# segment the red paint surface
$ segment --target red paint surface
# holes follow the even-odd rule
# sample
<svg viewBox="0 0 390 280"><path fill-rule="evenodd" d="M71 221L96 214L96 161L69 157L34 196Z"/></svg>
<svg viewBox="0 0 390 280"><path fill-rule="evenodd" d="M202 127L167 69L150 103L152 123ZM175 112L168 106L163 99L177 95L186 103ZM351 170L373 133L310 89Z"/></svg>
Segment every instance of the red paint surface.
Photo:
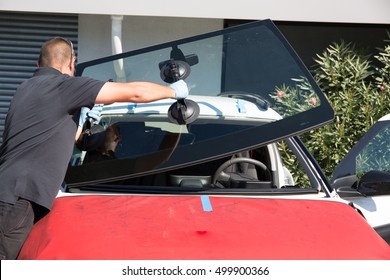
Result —
<svg viewBox="0 0 390 280"><path fill-rule="evenodd" d="M325 201L218 197L210 197L213 212L203 212L200 196L89 196L58 197L50 214L35 225L20 254L20 259L101 259L105 260L126 259L194 259L267 259L271 260L304 259L329 260L340 259L390 259L390 246L380 238L364 219L349 206L341 203Z"/></svg>

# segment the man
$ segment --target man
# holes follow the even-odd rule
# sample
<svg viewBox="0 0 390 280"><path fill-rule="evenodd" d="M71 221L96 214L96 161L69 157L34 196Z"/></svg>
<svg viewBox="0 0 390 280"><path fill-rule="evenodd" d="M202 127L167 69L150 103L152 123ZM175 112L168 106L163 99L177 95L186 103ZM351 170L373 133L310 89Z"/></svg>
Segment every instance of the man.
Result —
<svg viewBox="0 0 390 280"><path fill-rule="evenodd" d="M67 39L56 37L44 43L39 56L38 67L33 77L20 85L14 96L6 118L3 143L0 149L0 259L16 259L20 250L34 223L49 212L56 196L63 181L72 152L75 138L80 131L78 127L81 107L87 107L92 108L95 103L100 104L116 102L127 102L144 103L167 98L185 98L188 94L188 87L184 81L178 81L168 87L148 82L140 82L122 83L98 81L85 77L74 77L75 63L76 58L74 54L72 43Z"/></svg>

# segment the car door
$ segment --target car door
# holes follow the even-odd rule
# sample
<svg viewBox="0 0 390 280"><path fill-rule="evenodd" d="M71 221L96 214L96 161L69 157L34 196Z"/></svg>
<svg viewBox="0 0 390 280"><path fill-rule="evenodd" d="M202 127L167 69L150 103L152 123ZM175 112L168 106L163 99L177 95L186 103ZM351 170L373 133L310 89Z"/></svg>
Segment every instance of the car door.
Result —
<svg viewBox="0 0 390 280"><path fill-rule="evenodd" d="M382 118L368 130L366 134L358 141L335 169L332 176L331 181L332 185L336 190L340 197L350 202L358 209L359 209L367 220L387 242L390 242L390 113Z"/></svg>

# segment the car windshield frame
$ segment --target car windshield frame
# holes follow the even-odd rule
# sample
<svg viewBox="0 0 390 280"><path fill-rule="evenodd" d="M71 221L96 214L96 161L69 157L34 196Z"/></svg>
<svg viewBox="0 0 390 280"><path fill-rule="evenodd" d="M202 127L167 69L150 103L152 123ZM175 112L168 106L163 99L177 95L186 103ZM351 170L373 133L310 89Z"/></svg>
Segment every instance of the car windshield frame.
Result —
<svg viewBox="0 0 390 280"><path fill-rule="evenodd" d="M64 181L71 186L108 182L152 174L183 167L224 157L302 133L330 122L334 116L334 111L307 68L287 41L271 20L262 20L136 50L81 63L77 67L76 76L86 76L100 80L120 82L127 82L143 80L168 85L175 77L165 71L169 65L172 69L172 60L190 88L190 94L186 100L194 100L200 107L199 116L190 124L173 124L174 130L171 136L182 138L196 127L206 136L200 141L181 144L172 140L168 147L158 148L148 153L101 162L79 165L70 164ZM116 103L105 106L102 113L102 123L105 128L117 122L126 120L136 122L140 117L144 121L161 123L162 126L172 125L168 115L168 109L174 105L175 99L156 102L150 104ZM236 108L235 112L224 110L229 106ZM221 128L221 132L217 131L216 127Z"/></svg>

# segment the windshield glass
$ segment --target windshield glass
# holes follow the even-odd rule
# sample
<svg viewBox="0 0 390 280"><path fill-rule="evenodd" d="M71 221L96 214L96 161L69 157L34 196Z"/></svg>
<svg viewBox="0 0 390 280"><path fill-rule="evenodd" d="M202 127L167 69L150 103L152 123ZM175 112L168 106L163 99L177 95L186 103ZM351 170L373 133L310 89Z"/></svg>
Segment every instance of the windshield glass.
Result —
<svg viewBox="0 0 390 280"><path fill-rule="evenodd" d="M176 100L165 100L147 104L119 103L104 105L100 124L104 130L102 134L103 143L98 150L90 151L81 151L76 148L66 177L66 183L76 185L94 182L107 182L140 176L192 165L214 159L222 158L290 136L298 134L328 122L333 118L333 111L312 77L292 48L269 19L239 26L121 54L103 58L78 65L77 75L86 76L105 81L121 82L148 81L168 85L179 77L185 80L190 89L190 95L184 102L185 108L198 108L198 115L194 113L190 123L181 123L172 118L172 107L177 106Z"/></svg>

